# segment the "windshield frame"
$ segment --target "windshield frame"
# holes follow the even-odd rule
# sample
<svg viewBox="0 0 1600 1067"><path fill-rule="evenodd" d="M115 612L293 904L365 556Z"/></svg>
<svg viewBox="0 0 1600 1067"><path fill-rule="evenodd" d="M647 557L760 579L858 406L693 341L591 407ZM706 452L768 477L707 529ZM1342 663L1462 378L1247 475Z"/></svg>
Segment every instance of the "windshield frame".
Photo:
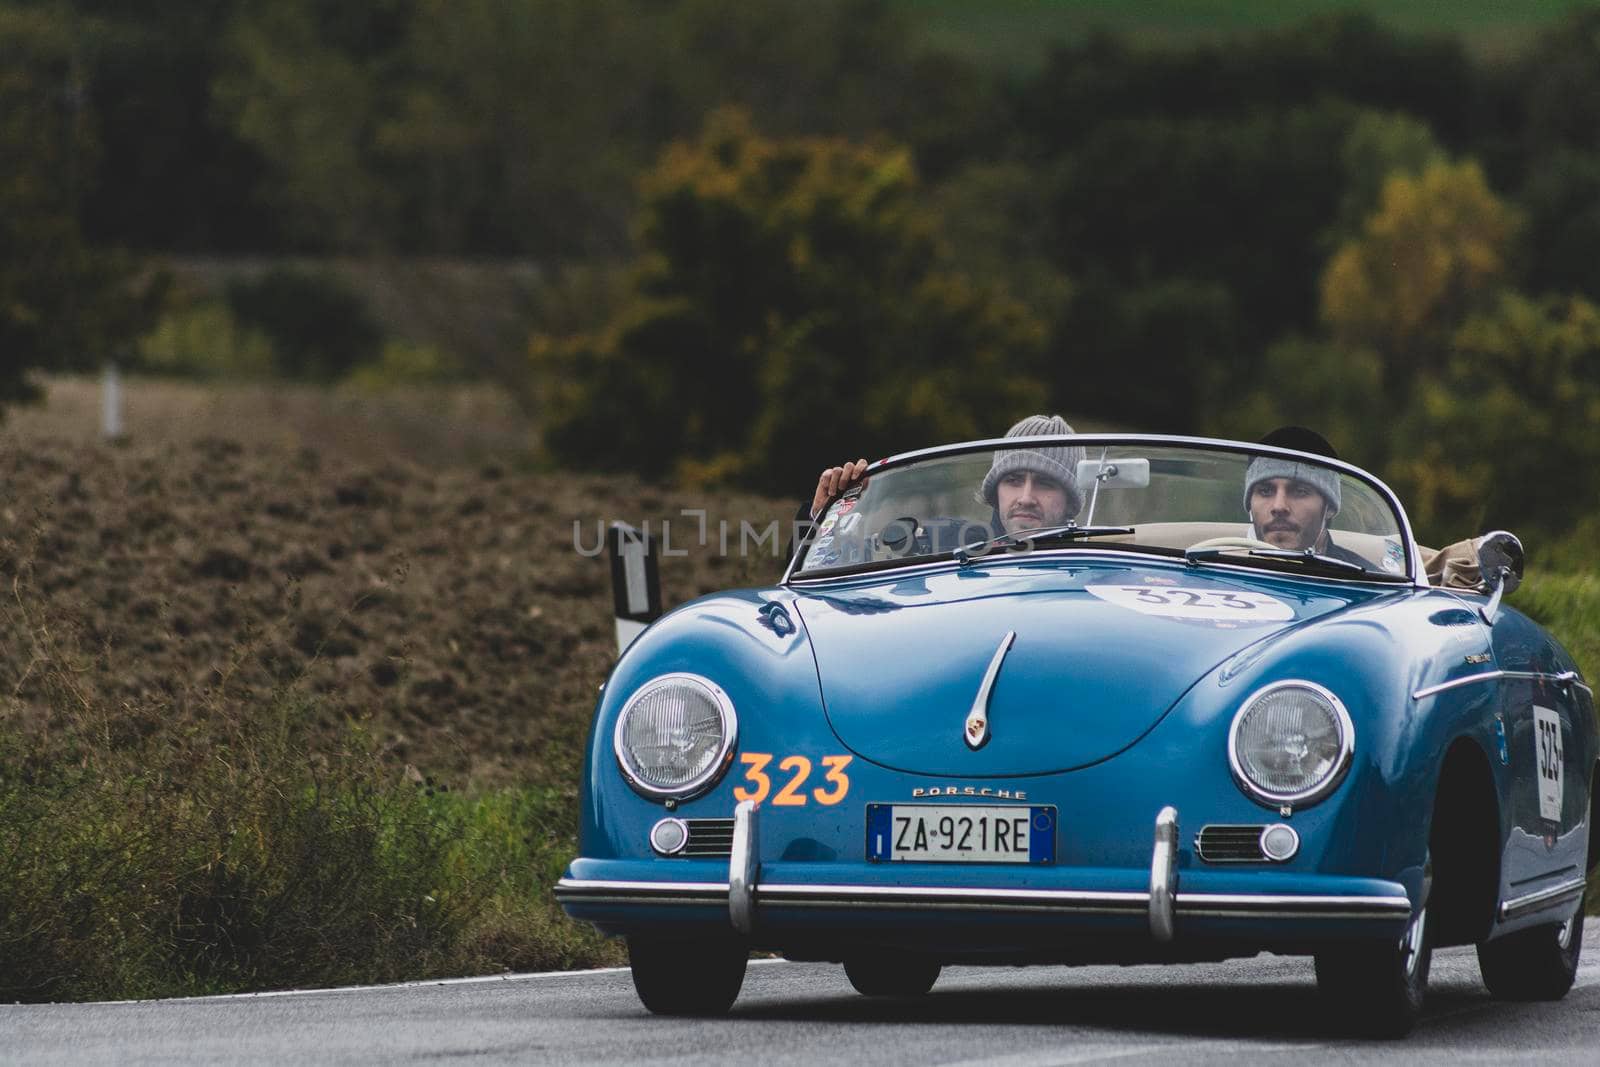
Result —
<svg viewBox="0 0 1600 1067"><path fill-rule="evenodd" d="M1376 572L1363 575L1338 576L1306 573L1302 576L1322 580L1370 582L1392 588L1401 582L1419 588L1429 588L1408 514L1395 493L1382 480L1356 465L1326 456L1262 444L1217 438L1129 433L1083 434L1029 436L1023 441L1016 438L996 438L937 446L896 454L869 464L866 477L931 459L982 451L1003 451L1026 447L1073 445L1088 447L1145 445L1264 456L1275 456L1314 463L1351 477L1371 487L1396 515L1406 571L1403 575L1386 575ZM779 585L787 588L797 581L806 583L955 561L954 551L820 568L815 572L796 574L796 565L809 546L810 534L789 558ZM1135 551L1127 546L1091 542L1039 552ZM1297 572L1243 563L1248 570L1292 575ZM1207 561L1207 565L1238 567L1239 563ZM1143 547L1136 552L1143 556L1156 555ZM1018 558L1038 556L1037 551Z"/></svg>

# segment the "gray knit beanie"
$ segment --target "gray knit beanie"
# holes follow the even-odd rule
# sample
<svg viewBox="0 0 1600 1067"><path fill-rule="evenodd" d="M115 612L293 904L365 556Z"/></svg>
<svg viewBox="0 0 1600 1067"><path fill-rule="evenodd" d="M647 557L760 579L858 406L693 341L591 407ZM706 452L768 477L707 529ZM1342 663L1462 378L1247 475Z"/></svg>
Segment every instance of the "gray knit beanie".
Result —
<svg viewBox="0 0 1600 1067"><path fill-rule="evenodd" d="M1328 468L1280 456L1257 456L1249 464L1246 475L1243 502L1247 515L1250 510L1250 498L1256 483L1273 478L1289 478L1309 484L1322 494L1328 505L1327 517L1331 519L1341 508L1340 480L1336 472Z"/></svg>
<svg viewBox="0 0 1600 1067"><path fill-rule="evenodd" d="M998 482L1007 474L1019 470L1031 470L1055 478L1067 491L1067 518L1075 517L1081 509L1083 501L1076 480L1077 465L1085 456L1084 447L1062 445L1041 448L998 451L994 454L992 465L983 480L980 492L982 499L992 506L996 506ZM1073 428L1058 415L1033 415L1019 421L1006 432L1006 438L1074 434Z"/></svg>

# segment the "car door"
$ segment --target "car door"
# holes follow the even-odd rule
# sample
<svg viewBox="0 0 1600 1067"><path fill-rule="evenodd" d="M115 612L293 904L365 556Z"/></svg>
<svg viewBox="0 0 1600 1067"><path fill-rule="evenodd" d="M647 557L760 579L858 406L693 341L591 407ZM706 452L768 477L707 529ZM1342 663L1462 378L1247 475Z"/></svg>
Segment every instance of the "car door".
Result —
<svg viewBox="0 0 1600 1067"><path fill-rule="evenodd" d="M1573 731L1579 709L1567 658L1544 631L1513 610L1502 608L1494 622L1491 639L1496 668L1503 672L1499 713L1504 726L1509 774L1507 793L1501 798L1507 817L1508 831L1502 865L1501 903L1514 902L1582 876L1587 844L1587 775L1582 766L1583 741Z"/></svg>

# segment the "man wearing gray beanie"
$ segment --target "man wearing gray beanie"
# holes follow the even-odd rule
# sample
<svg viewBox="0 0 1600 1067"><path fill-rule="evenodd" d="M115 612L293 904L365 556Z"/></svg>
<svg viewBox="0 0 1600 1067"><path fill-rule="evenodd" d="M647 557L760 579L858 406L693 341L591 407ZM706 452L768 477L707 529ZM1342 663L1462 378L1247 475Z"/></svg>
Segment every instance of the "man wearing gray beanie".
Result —
<svg viewBox="0 0 1600 1067"><path fill-rule="evenodd" d="M1085 457L1085 449L1074 444L997 451L979 489L979 497L991 506L1001 527L1009 533L1061 525L1074 519L1084 503L1076 481L1077 464ZM1010 427L1005 436L1011 438L1071 434L1075 432L1059 415L1032 415Z"/></svg>
<svg viewBox="0 0 1600 1067"><path fill-rule="evenodd" d="M1339 473L1314 462L1276 456L1256 456L1247 467L1243 504L1253 523L1255 537L1276 547L1297 551L1310 550L1371 569L1371 562L1333 543L1327 527L1342 506ZM1297 427L1283 427L1266 436L1259 443L1337 458L1330 444L1315 432Z"/></svg>
<svg viewBox="0 0 1600 1067"><path fill-rule="evenodd" d="M1060 525L1075 519L1084 502L1076 480L1077 463L1086 456L1082 446L1058 445L1045 447L1009 449L994 452L993 461L978 490L978 497L993 508L997 530L1011 533ZM861 481L868 463L863 459L823 471L807 515L814 520L819 518L830 501ZM1039 415L1028 416L1012 426L1004 436L1008 438L1074 434L1073 428L1059 415Z"/></svg>

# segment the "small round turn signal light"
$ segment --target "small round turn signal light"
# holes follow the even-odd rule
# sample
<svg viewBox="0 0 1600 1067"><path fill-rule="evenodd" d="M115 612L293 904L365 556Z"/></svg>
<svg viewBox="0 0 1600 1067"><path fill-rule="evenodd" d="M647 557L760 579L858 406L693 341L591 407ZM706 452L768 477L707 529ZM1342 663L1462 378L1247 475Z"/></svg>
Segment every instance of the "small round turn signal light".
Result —
<svg viewBox="0 0 1600 1067"><path fill-rule="evenodd" d="M682 851L688 840L688 828L682 819L668 817L658 821L650 831L650 844L657 853L664 855L675 855Z"/></svg>
<svg viewBox="0 0 1600 1067"><path fill-rule="evenodd" d="M1260 850L1269 859L1275 862L1284 862L1290 859L1297 853L1300 846L1299 834L1291 826L1280 823L1268 826L1262 831L1259 841Z"/></svg>

